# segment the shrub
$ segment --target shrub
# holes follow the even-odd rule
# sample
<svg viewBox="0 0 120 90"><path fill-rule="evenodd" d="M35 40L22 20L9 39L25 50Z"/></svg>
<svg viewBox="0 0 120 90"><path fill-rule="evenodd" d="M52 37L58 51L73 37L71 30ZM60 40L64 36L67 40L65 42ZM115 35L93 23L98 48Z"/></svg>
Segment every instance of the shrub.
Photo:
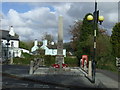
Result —
<svg viewBox="0 0 120 90"><path fill-rule="evenodd" d="M44 57L45 65L48 66L52 66L50 65L55 64L55 56L47 55L45 56Z"/></svg>
<svg viewBox="0 0 120 90"><path fill-rule="evenodd" d="M69 67L78 66L78 62L77 58L65 57L64 59L66 65L67 63Z"/></svg>
<svg viewBox="0 0 120 90"><path fill-rule="evenodd" d="M30 59L24 58L19 58L17 57L13 59L13 63L15 64L19 64L26 65L30 64Z"/></svg>
<svg viewBox="0 0 120 90"><path fill-rule="evenodd" d="M26 65L31 63L29 62L35 58L44 58L44 62L46 66L52 66L52 64L55 64L55 56L47 55L31 55L27 53L23 53L24 58L18 58L20 57L14 58L14 64L19 64ZM78 66L78 61L76 57L72 58L73 57L64 57L65 65L66 63L69 67Z"/></svg>
<svg viewBox="0 0 120 90"><path fill-rule="evenodd" d="M41 55L45 55L45 50L40 48L40 49L37 50L38 54Z"/></svg>
<svg viewBox="0 0 120 90"><path fill-rule="evenodd" d="M31 58L33 56L27 53L22 53L22 55L26 58Z"/></svg>
<svg viewBox="0 0 120 90"><path fill-rule="evenodd" d="M108 57L103 57L102 59L98 61L96 67L99 69L103 69L107 70L114 71L116 72L117 70L115 57L113 57L112 55Z"/></svg>

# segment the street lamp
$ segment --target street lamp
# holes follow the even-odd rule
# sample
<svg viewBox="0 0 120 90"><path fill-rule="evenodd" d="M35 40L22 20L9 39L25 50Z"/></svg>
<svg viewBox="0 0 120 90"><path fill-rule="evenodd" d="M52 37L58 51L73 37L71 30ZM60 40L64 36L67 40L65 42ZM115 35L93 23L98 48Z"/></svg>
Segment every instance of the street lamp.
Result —
<svg viewBox="0 0 120 90"><path fill-rule="evenodd" d="M93 15L88 15L87 18L88 21L92 21L93 19Z"/></svg>
<svg viewBox="0 0 120 90"><path fill-rule="evenodd" d="M93 21L94 23L94 28L93 26L94 30L94 49L93 53L92 66L92 80L94 84L95 82L95 71L96 67L95 63L96 55L96 32L98 21L100 22L100 26L104 20L104 17L103 16L99 16L99 10L97 10L97 2L95 2L95 10L93 14L94 15L88 15L87 18L88 21Z"/></svg>
<svg viewBox="0 0 120 90"><path fill-rule="evenodd" d="M13 58L14 46L14 42L11 42L11 57L10 64L13 64Z"/></svg>
<svg viewBox="0 0 120 90"><path fill-rule="evenodd" d="M98 17L100 24L101 25L104 20L104 17L103 16L99 16L99 19Z"/></svg>
<svg viewBox="0 0 120 90"><path fill-rule="evenodd" d="M94 16L92 15L88 15L87 18L88 21L93 21L94 17L93 19ZM104 20L104 17L103 16L99 16L98 19L98 21L101 23L100 26Z"/></svg>
<svg viewBox="0 0 120 90"><path fill-rule="evenodd" d="M51 43L52 47L54 46L54 42L52 41ZM52 54L53 54L53 50L54 48L52 48Z"/></svg>
<svg viewBox="0 0 120 90"><path fill-rule="evenodd" d="M10 42L9 44L10 39L10 35L8 35L7 41L6 46L7 44L7 54L6 52L7 58L7 62L8 64L9 52L9 48Z"/></svg>

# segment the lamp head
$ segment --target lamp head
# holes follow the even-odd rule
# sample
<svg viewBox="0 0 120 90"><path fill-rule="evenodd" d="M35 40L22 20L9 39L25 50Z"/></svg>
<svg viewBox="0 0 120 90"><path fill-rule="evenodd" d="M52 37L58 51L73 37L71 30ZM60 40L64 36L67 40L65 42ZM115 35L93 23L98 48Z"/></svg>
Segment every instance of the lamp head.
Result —
<svg viewBox="0 0 120 90"><path fill-rule="evenodd" d="M92 21L93 20L93 16L92 15L88 15L87 18L88 21Z"/></svg>
<svg viewBox="0 0 120 90"><path fill-rule="evenodd" d="M99 18L99 21L104 21L104 17L103 16L99 16L98 20Z"/></svg>
<svg viewBox="0 0 120 90"><path fill-rule="evenodd" d="M103 16L99 16L98 20L99 20L101 26L103 21L104 21L104 17Z"/></svg>

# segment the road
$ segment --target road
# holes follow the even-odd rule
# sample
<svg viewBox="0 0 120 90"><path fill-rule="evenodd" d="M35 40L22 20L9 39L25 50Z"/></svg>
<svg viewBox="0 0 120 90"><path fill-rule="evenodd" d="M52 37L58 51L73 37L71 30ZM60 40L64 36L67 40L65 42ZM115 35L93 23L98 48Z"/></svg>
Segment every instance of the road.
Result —
<svg viewBox="0 0 120 90"><path fill-rule="evenodd" d="M39 88L44 89L42 88L46 89L44 88L49 89L67 89L65 87L61 87L54 85L50 85L42 83L38 82L40 83L36 82L33 82L22 80L15 78L14 78L7 76L3 76L2 78L3 82L2 83L2 87L3 89L10 88L37 88L41 89Z"/></svg>
<svg viewBox="0 0 120 90"><path fill-rule="evenodd" d="M73 76L72 74L70 75L32 75L32 76L28 74L29 72L29 66L13 65L3 65L2 72L3 70L2 84L3 82L3 88L37 88L41 89L39 88L46 89L44 88L53 90L56 89L69 90L73 89L71 90L76 90L77 87L79 89L84 88L84 90L89 90L91 88L100 88L104 86L102 83L98 83L97 85L95 84L90 83L87 78L85 78L83 74L81 73L83 72L78 72L77 68L76 71ZM109 78L106 76L104 80L104 75L100 73L103 71L98 70L97 73L97 77L95 77L101 79L101 80L103 83L105 79L108 79L109 81ZM113 81L110 79L112 83L114 84L113 79ZM112 75L113 77L114 79L114 75ZM28 79L24 79L24 77L26 78ZM107 86L106 82L105 83ZM6 73L8 74L5 74Z"/></svg>
<svg viewBox="0 0 120 90"><path fill-rule="evenodd" d="M106 70L97 69L96 71L105 75L111 78L116 81L119 81L120 83L120 78L119 80L120 74L117 73L119 72L114 72Z"/></svg>
<svg viewBox="0 0 120 90"><path fill-rule="evenodd" d="M22 78L11 76L13 75L5 74L4 73L2 75L2 88L5 89L9 88L14 89L21 88L30 89L28 88L32 89L37 88L41 89L39 88L44 89L67 89L65 87L61 87L56 85L44 84L46 83L32 81L28 80L25 80ZM3 72L5 71L8 70L6 71L10 71L10 73L17 74L19 74L21 71L21 75L23 73L24 74L28 74L29 68L29 66L13 65L15 66L8 65L4 65L2 69ZM19 72L16 71L19 70Z"/></svg>

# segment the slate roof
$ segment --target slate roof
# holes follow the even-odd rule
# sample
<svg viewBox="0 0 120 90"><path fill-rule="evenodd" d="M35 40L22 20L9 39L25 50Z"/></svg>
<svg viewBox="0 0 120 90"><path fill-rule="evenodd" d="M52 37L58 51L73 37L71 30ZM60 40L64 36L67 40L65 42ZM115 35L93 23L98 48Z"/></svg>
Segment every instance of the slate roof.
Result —
<svg viewBox="0 0 120 90"><path fill-rule="evenodd" d="M50 49L57 49L57 45L54 45L48 44L46 47ZM39 45L36 45L40 48L42 45L43 47L43 43Z"/></svg>
<svg viewBox="0 0 120 90"><path fill-rule="evenodd" d="M15 36L11 36L9 35L9 31L5 30L0 30L0 38L2 39L9 40L7 39L12 40L19 40L19 36L15 33Z"/></svg>

